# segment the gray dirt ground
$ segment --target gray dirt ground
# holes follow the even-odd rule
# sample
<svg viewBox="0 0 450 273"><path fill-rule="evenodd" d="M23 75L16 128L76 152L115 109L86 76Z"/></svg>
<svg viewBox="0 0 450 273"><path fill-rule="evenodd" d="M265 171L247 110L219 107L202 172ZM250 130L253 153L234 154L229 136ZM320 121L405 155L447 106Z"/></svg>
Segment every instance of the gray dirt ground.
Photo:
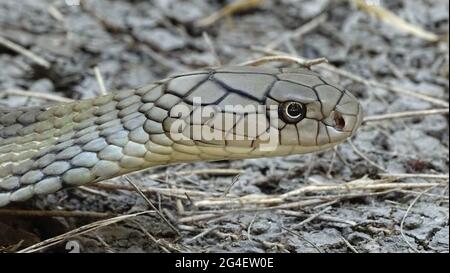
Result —
<svg viewBox="0 0 450 273"><path fill-rule="evenodd" d="M41 99L7 93L12 90L23 90L75 99L91 98L98 95L99 86L92 69L97 65L108 89L122 90L147 84L176 72L220 64L234 64L263 55L254 48L270 45L307 22L325 13L326 20L301 37L292 38L280 44L276 50L309 58L326 57L333 65L368 79L412 90L446 101L449 96L448 1L382 1L385 7L409 22L445 37L442 42L433 43L407 34L371 16L345 1L301 1L289 0L267 1L259 7L237 14L204 28L196 27L194 23L224 6L228 1L187 0L127 1L85 0L81 5L68 6L79 1L13 0L0 0L0 35L28 49L52 64L47 70L26 57L0 45L0 105L12 106L39 105L50 102ZM382 252L449 252L448 176L441 179L408 178L397 180L398 188L373 190L353 188L315 191L294 194L281 202L268 203L269 198L297 189L327 185L336 186L360 178L379 179L382 172L375 164L393 173L449 174L449 132L448 115L427 116L368 123L360 129L353 142L375 165L357 154L349 143L342 144L335 150L309 155L280 158L198 163L156 168L129 176L143 187L188 189L194 191L188 200L185 194L149 193L150 199L160 206L167 218L177 225L180 237L155 215L142 215L86 233L44 250L50 252L65 252L74 245L84 252L160 252L164 249L194 252ZM84 211L127 214L149 209L138 193L128 190L108 190L92 187L88 189L71 189L17 205L12 209ZM0 250L12 251L69 231L99 219L82 217L34 217L6 216L0 212ZM364 108L366 116L400 111L443 108L429 102L376 87L370 87L316 67L319 73L335 79L359 98ZM216 169L243 170L241 176L210 174L196 175L176 174L183 171ZM239 196L246 196L241 203L212 204L200 202L218 200L229 189L227 201ZM405 184L439 183L421 196L426 187L404 188ZM109 182L128 186L123 177ZM258 197L266 203L259 205L251 202ZM202 31L208 34L212 44L206 43ZM161 174L158 179L151 179L150 174ZM400 234L402 218L404 235ZM157 245L148 235L159 240ZM320 212L314 219L307 219Z"/></svg>

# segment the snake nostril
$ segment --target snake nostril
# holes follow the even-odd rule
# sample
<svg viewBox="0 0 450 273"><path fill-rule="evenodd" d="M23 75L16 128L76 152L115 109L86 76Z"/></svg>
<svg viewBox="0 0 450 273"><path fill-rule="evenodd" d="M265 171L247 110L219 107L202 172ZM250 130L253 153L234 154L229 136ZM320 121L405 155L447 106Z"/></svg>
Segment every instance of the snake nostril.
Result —
<svg viewBox="0 0 450 273"><path fill-rule="evenodd" d="M345 127L346 123L345 120L340 112L335 112L334 118L335 124L335 128L340 131L342 131Z"/></svg>

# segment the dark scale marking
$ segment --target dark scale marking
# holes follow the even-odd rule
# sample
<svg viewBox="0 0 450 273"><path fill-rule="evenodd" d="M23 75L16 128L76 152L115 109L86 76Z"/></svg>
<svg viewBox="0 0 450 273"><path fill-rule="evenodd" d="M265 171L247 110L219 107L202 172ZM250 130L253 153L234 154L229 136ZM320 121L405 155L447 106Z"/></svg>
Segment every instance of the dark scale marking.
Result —
<svg viewBox="0 0 450 273"><path fill-rule="evenodd" d="M272 89L275 84L279 81L281 80L275 75L274 76L275 80L269 85L267 89L264 93L264 99L266 100Z"/></svg>
<svg viewBox="0 0 450 273"><path fill-rule="evenodd" d="M232 134L235 135L234 132L238 123L243 119L245 118L245 112L244 115L237 114L233 116L239 116L239 119L235 120L235 118L232 119L236 121L235 122L233 126L230 130L230 131L227 132L227 134L231 131Z"/></svg>
<svg viewBox="0 0 450 273"><path fill-rule="evenodd" d="M298 137L298 141L299 145L302 145L301 136L300 130L299 130L298 126L300 122L296 123L295 126L297 131ZM287 125L283 126L283 129L285 126Z"/></svg>
<svg viewBox="0 0 450 273"><path fill-rule="evenodd" d="M214 76L214 74L217 72L213 70L212 70L208 72L208 75L207 80L213 80Z"/></svg>
<svg viewBox="0 0 450 273"><path fill-rule="evenodd" d="M189 150L183 150L178 148L180 148L179 145L174 145L173 144L172 149L175 151L191 155L199 156L198 155L202 152L198 153L197 153L188 149ZM184 143L183 145L185 145Z"/></svg>
<svg viewBox="0 0 450 273"><path fill-rule="evenodd" d="M270 111L267 110L267 106L266 109L265 113L264 113L269 123L269 126L271 126L270 123L271 118L270 115ZM278 115L278 111L276 112L277 114L277 118L279 118ZM266 96L266 98L269 97L270 99L270 96ZM284 128L286 124L282 127ZM277 128L276 128L277 130L279 129ZM277 107L279 107L278 105Z"/></svg>
<svg viewBox="0 0 450 273"><path fill-rule="evenodd" d="M253 147L257 147L255 145L255 141L259 138L256 138L252 140L251 145Z"/></svg>
<svg viewBox="0 0 450 273"><path fill-rule="evenodd" d="M337 86L334 85L335 83L328 81L324 79L320 76L317 77L327 85L331 86L342 92L345 92L345 88L341 86L342 88L342 89L337 87Z"/></svg>
<svg viewBox="0 0 450 273"><path fill-rule="evenodd" d="M225 99L225 98L230 94L226 93L225 94L214 102L209 105L215 105L213 104L217 105Z"/></svg>
<svg viewBox="0 0 450 273"><path fill-rule="evenodd" d="M359 107L358 108L356 115L351 115L354 116L358 116L360 113L362 109L363 108Z"/></svg>
<svg viewBox="0 0 450 273"><path fill-rule="evenodd" d="M261 104L263 104L265 100L260 100L257 98L251 95L250 95L244 91L232 88L224 83L214 78L211 80L213 81L223 88L226 91L230 93L233 93L241 96L258 102Z"/></svg>
<svg viewBox="0 0 450 273"><path fill-rule="evenodd" d="M298 85L311 89L315 86L318 86L316 85L312 86L299 83L300 82L295 82L290 80L284 79L280 79L279 81L287 82L293 84ZM325 85L327 84L322 84Z"/></svg>
<svg viewBox="0 0 450 273"><path fill-rule="evenodd" d="M300 146L300 135L299 131L297 127L298 121L295 125L296 131L295 129L297 136L297 141ZM284 128L287 124L284 126L283 126ZM280 132L281 134L281 129Z"/></svg>
<svg viewBox="0 0 450 273"><path fill-rule="evenodd" d="M190 120L189 125L195 125L191 122L193 122L193 118L192 116L194 111L199 107L203 106L207 106L214 105L214 103L210 103L212 104L204 105L197 105L199 106L195 105L198 107L192 109L189 114L189 118ZM220 113L224 113L226 112L223 112L221 109ZM226 95L225 96L226 98Z"/></svg>
<svg viewBox="0 0 450 273"><path fill-rule="evenodd" d="M315 145L318 145L318 140L320 129L320 124L317 125L317 130L315 140Z"/></svg>
<svg viewBox="0 0 450 273"><path fill-rule="evenodd" d="M342 90L333 85L327 84L324 85L329 86L330 86L334 88L334 89L339 91L340 92L340 96L338 100L336 101L335 106L339 105L340 102L343 97L346 93L346 89ZM323 85L316 85L318 86L314 86L314 90L317 95L317 90L316 92L315 88Z"/></svg>
<svg viewBox="0 0 450 273"><path fill-rule="evenodd" d="M331 143L331 138L329 134L328 129L329 125L328 127L327 125L323 123L325 127L325 129L328 139L328 143Z"/></svg>
<svg viewBox="0 0 450 273"><path fill-rule="evenodd" d="M151 89L146 91L146 92L139 95L141 99L140 100L143 104L148 103L150 102L146 102L144 101L144 97L148 92L152 92L155 89L161 86L162 85L166 84L168 82L163 82L165 83L154 83L151 85L155 85ZM139 92L139 90L146 88L148 87L145 86L135 91ZM165 92L164 88L163 86L163 89Z"/></svg>
<svg viewBox="0 0 450 273"><path fill-rule="evenodd" d="M216 147L221 146L223 145L214 144L207 142L206 142L202 140L193 140L193 142L197 144L198 143L204 144L202 145L198 145L201 147ZM197 155L199 154L194 154ZM185 151L184 153L186 153Z"/></svg>
<svg viewBox="0 0 450 273"><path fill-rule="evenodd" d="M206 79L200 81L196 84L181 97L180 96L180 94L176 94L176 93L169 90L168 87L168 83L171 81L165 82L167 83L163 85L163 89L164 93L166 93L174 95L178 97L184 102L187 104L192 104L186 98L191 94L201 85L209 80L209 77L204 78Z"/></svg>
<svg viewBox="0 0 450 273"><path fill-rule="evenodd" d="M314 88L311 88L315 95L320 105L320 110L323 118L327 117L326 116L323 110L323 102L322 102L318 93Z"/></svg>
<svg viewBox="0 0 450 273"><path fill-rule="evenodd" d="M283 103L282 102L274 98L269 94L265 97L268 98L269 98L275 101L279 104Z"/></svg>
<svg viewBox="0 0 450 273"><path fill-rule="evenodd" d="M338 100L337 99L336 105L340 105L339 104L343 97L345 93L345 92L346 91L342 92Z"/></svg>

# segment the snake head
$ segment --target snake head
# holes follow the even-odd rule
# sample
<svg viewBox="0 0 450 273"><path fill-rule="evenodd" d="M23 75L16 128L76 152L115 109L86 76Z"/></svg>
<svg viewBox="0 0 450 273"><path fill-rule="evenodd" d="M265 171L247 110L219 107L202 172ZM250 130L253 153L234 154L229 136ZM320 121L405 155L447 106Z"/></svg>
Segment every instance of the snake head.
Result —
<svg viewBox="0 0 450 273"><path fill-rule="evenodd" d="M284 155L313 152L326 149L340 143L355 133L362 120L362 109L355 97L346 90L322 78L317 74L307 69L272 69L248 67L232 67L213 70L206 74L187 75L183 80L194 77L200 80L184 99L182 103L172 109L185 108L185 115L176 114L171 116L183 119L183 126L172 126L172 122L166 124L164 128L175 127L175 132L181 134L185 139L172 138L176 143L199 147L206 153L214 154L221 158L237 158ZM168 90L177 90L179 86L172 83L168 84Z"/></svg>
<svg viewBox="0 0 450 273"><path fill-rule="evenodd" d="M267 96L266 105L276 105L278 108L278 127L281 145L295 145L293 149L294 153L302 153L326 149L343 141L355 134L362 121L363 114L361 105L355 97L347 90L334 83L319 76L318 74L306 69L284 69L281 73L277 75L278 80L271 89Z"/></svg>

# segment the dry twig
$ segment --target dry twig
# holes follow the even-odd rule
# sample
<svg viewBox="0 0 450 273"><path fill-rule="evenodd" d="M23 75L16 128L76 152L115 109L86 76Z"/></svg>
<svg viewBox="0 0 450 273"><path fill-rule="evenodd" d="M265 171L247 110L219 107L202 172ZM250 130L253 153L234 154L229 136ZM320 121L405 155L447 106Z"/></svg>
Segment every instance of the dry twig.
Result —
<svg viewBox="0 0 450 273"><path fill-rule="evenodd" d="M323 253L323 251L315 244L298 233L284 227L280 227L284 230L298 237L306 242L315 248L319 253Z"/></svg>
<svg viewBox="0 0 450 273"><path fill-rule="evenodd" d="M347 141L350 145L355 153L366 161L371 165L384 172L388 172L385 168L373 161L355 146L351 140L352 139L348 139Z"/></svg>
<svg viewBox="0 0 450 273"><path fill-rule="evenodd" d="M111 213L96 212L90 211L75 211L53 210L48 211L36 210L32 210L10 209L0 209L0 216L4 216L27 217L62 217L66 218L70 217L85 218L101 218L99 219L115 216L115 214Z"/></svg>
<svg viewBox="0 0 450 273"><path fill-rule="evenodd" d="M100 94L102 95L106 95L107 94L107 90L106 90L103 78L99 69L97 65L95 68L94 66L94 71L96 79L99 85Z"/></svg>
<svg viewBox="0 0 450 273"><path fill-rule="evenodd" d="M378 5L372 4L367 3L366 0L352 0L352 2L356 4L359 8L368 13L374 15L382 21L399 30L413 35L417 37L428 41L435 42L439 40L439 37L435 34L429 31L422 29L422 28L407 22L390 11Z"/></svg>
<svg viewBox="0 0 450 273"><path fill-rule="evenodd" d="M324 203L323 199L319 196L315 197L317 200L313 199L309 200L303 200L295 202L287 202L293 198L298 198L306 193L322 193L332 191L348 192L356 190L363 190L367 191L380 190L421 188L427 188L435 186L441 186L447 184L441 182L433 183L429 182L425 183L391 183L399 178L393 177L389 177L378 180L364 179L360 179L341 184L327 184L304 186L280 195L271 195L269 196L260 194L248 195L239 197L217 198L206 198L198 201L194 201L195 206L199 207L224 206L247 206L251 205L266 206L273 206L270 208L284 208L309 205L313 204Z"/></svg>
<svg viewBox="0 0 450 273"><path fill-rule="evenodd" d="M404 233L404 224L405 220L411 209L420 198L423 194L431 190L433 188L429 188L423 191L419 194L417 196L411 203L407 209L401 221L400 226L400 231L401 235L404 240L413 251L417 253L419 252L407 239L405 234Z"/></svg>
<svg viewBox="0 0 450 273"><path fill-rule="evenodd" d="M296 229L312 221L323 214L328 211L333 207L330 206L326 207L318 212L313 214L304 220L299 223L294 225L293 228Z"/></svg>
<svg viewBox="0 0 450 273"><path fill-rule="evenodd" d="M0 91L0 97L11 96L19 96L37 98L50 101L61 102L67 103L69 102L73 102L74 100L67 98L55 95L44 93L37 92L33 91L27 91L23 90L11 89L12 90L8 90Z"/></svg>
<svg viewBox="0 0 450 273"><path fill-rule="evenodd" d="M298 64L304 67L309 68L314 65L317 65L322 63L326 63L329 61L325 58L320 58L309 60L304 59L285 55L286 56L280 55L276 55L278 56L267 56L252 60L251 60L238 64L238 66L258 66L269 62L280 61L278 62L294 63Z"/></svg>
<svg viewBox="0 0 450 273"><path fill-rule="evenodd" d="M1 36L0 37L0 45L1 45L10 49L22 55L23 55L33 61L37 64L47 69L50 68L51 64L46 60L32 52L21 46Z"/></svg>
<svg viewBox="0 0 450 273"><path fill-rule="evenodd" d="M94 222L83 226L52 238L43 241L21 250L17 253L31 253L40 251L52 246L63 242L71 238L76 237L100 228L129 219L145 214L155 213L153 211L143 211L138 213L123 215L107 219Z"/></svg>
<svg viewBox="0 0 450 273"><path fill-rule="evenodd" d="M224 17L230 16L235 13L241 11L252 9L259 6L263 3L264 0L235 0L235 1L227 5L223 8L218 11L215 12L207 17L197 21L195 25L198 27L205 27L209 26L213 24Z"/></svg>
<svg viewBox="0 0 450 273"><path fill-rule="evenodd" d="M349 240L346 240L343 236L339 236L341 237L341 239L350 250L355 253L359 253L354 246L350 244L351 243L347 241Z"/></svg>
<svg viewBox="0 0 450 273"><path fill-rule="evenodd" d="M158 215L171 229L179 235L181 235L181 234L176 227L173 226L171 222L167 219L166 218L159 209L157 209L155 205L150 201L142 191L129 177L125 176L125 178L133 187L138 193L146 202Z"/></svg>
<svg viewBox="0 0 450 273"><path fill-rule="evenodd" d="M313 19L297 28L297 29L287 33L283 36L280 38L278 38L272 42L268 44L265 48L267 50L272 50L276 48L281 44L287 40L292 39L297 39L309 32L313 30L319 26L327 20L327 15L328 14L324 13L314 18Z"/></svg>
<svg viewBox="0 0 450 273"><path fill-rule="evenodd" d="M368 116L364 117L363 123L377 122L379 121L395 119L404 118L422 117L430 115L448 114L449 112L449 108L445 108L441 109L432 109L422 110L408 111L392 113L377 115Z"/></svg>
<svg viewBox="0 0 450 273"><path fill-rule="evenodd" d="M360 83L364 84L368 86L376 87L387 90L392 92L409 96L441 106L448 108L449 104L447 101L437 98L432 97L421 93L398 86L394 86L389 84L381 83L373 79L365 79L362 77L343 69L338 68L328 63L319 63L315 67L326 70ZM269 51L263 48L257 47L252 47L253 50L262 52L274 56L281 55L285 55L285 52L277 51ZM302 57L297 56L296 58L295 56L291 57L297 59L299 63L307 61Z"/></svg>

